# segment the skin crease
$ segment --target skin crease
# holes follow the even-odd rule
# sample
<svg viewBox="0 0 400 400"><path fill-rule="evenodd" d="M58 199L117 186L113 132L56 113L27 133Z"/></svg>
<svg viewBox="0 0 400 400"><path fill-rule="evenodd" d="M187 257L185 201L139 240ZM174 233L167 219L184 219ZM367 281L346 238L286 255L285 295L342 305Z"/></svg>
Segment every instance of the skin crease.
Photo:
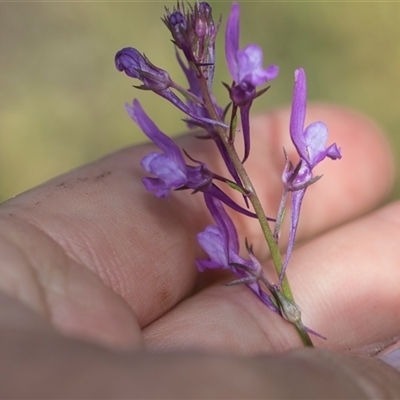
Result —
<svg viewBox="0 0 400 400"><path fill-rule="evenodd" d="M309 106L307 123L322 119L330 129L329 143L336 142L342 149L344 159L337 161L325 160L314 172L325 176L307 191L300 220L298 239L302 244L295 249L287 272L297 302L303 310L303 320L306 325L327 337L326 341L313 337L317 349L303 349L292 327L269 310L244 286L226 287L221 284L233 279L222 270L199 275L194 266L194 257L204 257L195 240L195 234L212 222L200 196L184 192L172 193L169 201L158 199L145 191L140 180L144 175L138 161L154 147L146 145L125 149L54 179L0 205L0 398L155 398L398 398L400 394L399 373L379 360L341 353L398 334L400 294L398 289L400 252L396 238L400 229L399 202L371 212L386 196L393 184L394 164L389 147L378 128L364 117L342 108L325 105ZM275 214L280 198L284 146L293 162L298 161L288 134L289 110L283 109L252 119L252 153L246 165L269 216ZM247 237L271 279L276 281L256 221L232 213L242 241ZM192 157L206 162L215 172L225 174L211 143L183 135L177 141ZM283 234L279 242L284 249L288 237Z"/></svg>

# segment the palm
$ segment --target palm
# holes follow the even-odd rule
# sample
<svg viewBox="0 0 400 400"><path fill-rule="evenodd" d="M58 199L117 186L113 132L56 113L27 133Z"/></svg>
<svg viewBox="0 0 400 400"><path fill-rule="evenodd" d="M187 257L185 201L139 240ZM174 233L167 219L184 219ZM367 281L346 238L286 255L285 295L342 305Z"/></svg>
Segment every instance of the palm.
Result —
<svg viewBox="0 0 400 400"><path fill-rule="evenodd" d="M157 200L142 187L139 160L150 148L144 146L125 150L60 177L3 204L2 223L7 262L2 265L2 289L49 318L62 331L120 347L140 346L143 338L150 349L193 348L249 354L267 350L278 351L300 344L290 326L268 310L244 287L227 288L220 284L230 277L219 273L199 276L194 267L194 259L201 256L194 235L211 222L201 196L182 192L173 195L170 201ZM395 333L400 317L393 317L399 296L391 285L395 271L395 245L386 240L366 249L372 235L388 226L375 225L373 216L309 241L296 252L289 268L289 277L297 300L303 310L304 320L312 328L329 337L329 342L317 341L320 346L342 349L381 339ZM391 182L391 167L386 148L366 124L345 113L324 111L321 107L317 113L330 127L332 140L343 146L344 160L335 163L325 162L325 177L309 191L304 206L299 235L304 239L367 210L377 203L386 192ZM289 148L284 116L278 112L265 127L263 118L256 120L251 159L246 163L268 213L272 215L280 198L281 147ZM242 240L246 236L255 247L257 255L264 258L267 274L271 268L256 221L235 217ZM211 145L185 137L180 140L182 145L194 158L203 160L216 169L214 151ZM385 262L378 277L371 266L379 261L382 245L391 262ZM372 321L369 313L381 307L384 311ZM371 250L371 255L364 258L360 250ZM374 163L366 162L366 154L373 156ZM364 175L379 186L363 180Z"/></svg>

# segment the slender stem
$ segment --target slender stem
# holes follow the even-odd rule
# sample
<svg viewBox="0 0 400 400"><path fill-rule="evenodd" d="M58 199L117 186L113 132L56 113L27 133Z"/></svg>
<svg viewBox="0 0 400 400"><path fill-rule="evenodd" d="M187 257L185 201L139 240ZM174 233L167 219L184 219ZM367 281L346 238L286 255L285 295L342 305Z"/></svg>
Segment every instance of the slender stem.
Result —
<svg viewBox="0 0 400 400"><path fill-rule="evenodd" d="M234 146L233 140L230 140L230 136L226 129L221 126L216 125L215 128L219 136L223 142L230 158L242 182L244 188L257 216L263 233L270 251L272 260L278 277L280 277L283 267L282 259L277 242L270 227L258 196L254 187L238 155ZM207 85L206 79L202 75L198 78L204 99L205 107L208 111L211 119L221 122L213 103ZM294 324L298 333L305 346L312 346L311 340L302 323L298 324ZM282 278L281 291L286 298L294 303L294 298L286 275Z"/></svg>
<svg viewBox="0 0 400 400"><path fill-rule="evenodd" d="M308 333L305 328L305 326L301 323L299 324L294 324L295 327L305 347L314 347L310 337Z"/></svg>
<svg viewBox="0 0 400 400"><path fill-rule="evenodd" d="M224 128L220 126L214 126L224 144L231 160L242 181L243 186L258 218L261 228L271 253L271 257L273 261L278 277L279 277L283 267L283 264L280 252L270 227L258 196L254 187L237 153L233 143L229 140L229 136ZM204 77L199 77L200 85L202 88L205 104L211 118L221 122L212 102ZM288 282L285 276L282 282L282 291L288 299L293 300L293 296Z"/></svg>

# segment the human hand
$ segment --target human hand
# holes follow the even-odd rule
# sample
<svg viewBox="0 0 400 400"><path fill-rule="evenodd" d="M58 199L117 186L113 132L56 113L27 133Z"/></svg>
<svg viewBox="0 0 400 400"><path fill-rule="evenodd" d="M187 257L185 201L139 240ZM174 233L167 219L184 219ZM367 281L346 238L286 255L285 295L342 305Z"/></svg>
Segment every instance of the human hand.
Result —
<svg viewBox="0 0 400 400"><path fill-rule="evenodd" d="M3 310L0 335L2 380L0 394L4 397L180 397L311 397L359 397L364 393L400 393L397 373L377 360L362 359L314 350L303 350L282 355L276 354L299 347L300 342L291 325L266 309L245 286L225 287L231 276L220 272L198 275L193 260L201 255L195 237L211 220L200 196L182 192L166 201L155 198L142 187L139 160L150 151L151 144L123 150L57 178L4 203L1 207L1 262L0 267ZM315 106L308 109L309 120L323 119L330 129L330 139L340 144L343 150L343 161L321 165L315 174L325 173L323 179L308 189L302 212L298 236L305 243L294 252L288 273L296 300L303 310L303 320L309 327L326 336L328 341L313 338L317 347L335 351L343 351L398 335L400 293L397 286L399 252L396 237L396 203L323 233L370 210L379 203L391 187L394 167L388 147L376 128L360 117L338 108ZM280 111L254 119L252 126L253 144L251 158L245 163L268 213L273 216L281 195L282 147L291 149L288 127L289 111ZM242 239L247 238L264 264L268 276L274 275L256 222L240 215L233 215ZM218 172L217 158L212 144L186 136L178 139L180 146ZM41 318L23 308L24 303ZM258 354L265 356L249 358L241 357Z"/></svg>

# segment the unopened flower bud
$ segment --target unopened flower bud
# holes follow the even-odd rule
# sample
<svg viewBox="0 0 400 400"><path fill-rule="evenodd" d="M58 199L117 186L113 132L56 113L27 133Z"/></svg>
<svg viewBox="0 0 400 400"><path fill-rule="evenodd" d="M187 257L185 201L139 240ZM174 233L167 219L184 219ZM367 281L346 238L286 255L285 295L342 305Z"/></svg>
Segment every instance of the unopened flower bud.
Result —
<svg viewBox="0 0 400 400"><path fill-rule="evenodd" d="M174 39L175 44L180 48L183 49L186 47L191 47L189 42L187 44L187 37L186 33L187 29L187 25L186 20L183 14L180 11L176 11L168 16L168 22L169 22L167 26L169 27Z"/></svg>
<svg viewBox="0 0 400 400"><path fill-rule="evenodd" d="M143 84L140 88L156 91L161 91L171 86L172 82L168 73L164 70L155 66L143 55L135 48L127 47L117 52L115 59L116 68L120 71L124 71L129 76L141 80Z"/></svg>
<svg viewBox="0 0 400 400"><path fill-rule="evenodd" d="M195 21L195 31L198 37L199 38L204 39L209 33L213 31L214 27L214 22L212 18L212 10L210 5L206 2L200 2L198 9L198 15Z"/></svg>

